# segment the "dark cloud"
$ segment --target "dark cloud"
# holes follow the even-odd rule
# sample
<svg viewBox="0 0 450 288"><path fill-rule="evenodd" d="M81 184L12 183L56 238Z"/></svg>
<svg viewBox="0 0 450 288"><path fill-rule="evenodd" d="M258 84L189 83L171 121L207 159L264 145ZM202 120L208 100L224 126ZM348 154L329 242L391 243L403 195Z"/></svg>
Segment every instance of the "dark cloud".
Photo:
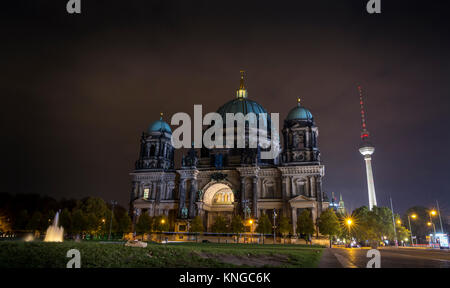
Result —
<svg viewBox="0 0 450 288"><path fill-rule="evenodd" d="M449 64L448 21L444 16L443 2L383 1L382 15L369 15L364 12L364 1L119 1L83 1L83 15L67 15L60 1L20 1L3 9L1 22L2 42L2 130L6 144L2 165L2 190L10 192L35 192L56 197L81 197L91 195L128 202L130 188L128 175L137 157L141 132L163 112L168 116L180 111L192 113L194 104L203 104L205 112L213 111L233 97L238 84L239 69L247 69L249 97L259 102L271 112L280 112L283 119L299 97L312 112L320 129L319 143L326 168L324 187L327 192L342 193L347 204L353 209L367 203L364 163L358 152L360 121L356 82L363 86L367 102L368 124L376 150L373 159L376 190L379 203L387 206L390 194L396 207L403 210L415 204L431 205L439 198L442 208L450 208L446 177L450 155L448 151Z"/></svg>

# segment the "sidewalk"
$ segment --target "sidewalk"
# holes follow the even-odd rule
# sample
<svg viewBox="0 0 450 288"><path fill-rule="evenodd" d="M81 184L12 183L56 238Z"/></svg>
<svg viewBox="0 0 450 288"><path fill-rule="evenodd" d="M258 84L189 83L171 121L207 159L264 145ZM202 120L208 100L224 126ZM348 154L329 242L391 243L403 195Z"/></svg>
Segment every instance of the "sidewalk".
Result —
<svg viewBox="0 0 450 288"><path fill-rule="evenodd" d="M343 267L338 260L334 254L331 250L331 248L325 248L322 254L322 256L318 265L318 268L343 268Z"/></svg>

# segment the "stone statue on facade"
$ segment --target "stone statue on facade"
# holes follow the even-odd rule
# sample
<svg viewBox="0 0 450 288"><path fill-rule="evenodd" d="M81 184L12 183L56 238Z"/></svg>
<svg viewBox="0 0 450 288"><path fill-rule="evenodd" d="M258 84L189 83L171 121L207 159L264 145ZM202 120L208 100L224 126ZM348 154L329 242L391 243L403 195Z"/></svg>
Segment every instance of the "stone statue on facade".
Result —
<svg viewBox="0 0 450 288"><path fill-rule="evenodd" d="M188 215L188 209L184 206L181 210L181 218L186 219Z"/></svg>

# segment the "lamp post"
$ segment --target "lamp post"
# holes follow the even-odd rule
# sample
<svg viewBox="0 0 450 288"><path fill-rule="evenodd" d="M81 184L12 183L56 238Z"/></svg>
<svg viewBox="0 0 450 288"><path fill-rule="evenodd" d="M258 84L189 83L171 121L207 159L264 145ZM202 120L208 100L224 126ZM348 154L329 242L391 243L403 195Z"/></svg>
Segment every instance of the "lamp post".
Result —
<svg viewBox="0 0 450 288"><path fill-rule="evenodd" d="M390 197L391 210L392 214L392 218L394 231L395 247L398 248L398 243L396 227L395 218L393 209L392 198Z"/></svg>
<svg viewBox="0 0 450 288"><path fill-rule="evenodd" d="M436 216L437 214L436 210L432 209L434 210L431 210L429 214L430 218L430 221L431 225L428 226L431 226L432 225L433 227L434 236L433 234L433 240L432 242L436 243L436 231L435 226L432 219L432 216Z"/></svg>
<svg viewBox="0 0 450 288"><path fill-rule="evenodd" d="M351 248L351 239L352 241L351 232L351 225L353 224L353 220L349 217L345 219L345 222L348 228L350 240L348 241L350 241L349 248Z"/></svg>
<svg viewBox="0 0 450 288"><path fill-rule="evenodd" d="M111 200L112 209L111 210L111 217L110 222L109 233L108 240L111 240L112 223L113 216L114 206L118 203L114 200Z"/></svg>
<svg viewBox="0 0 450 288"><path fill-rule="evenodd" d="M410 216L408 213L408 219L411 237L411 245L413 246L414 244L412 230L411 225ZM417 217L417 215L416 214L412 214L411 217L411 218L416 219ZM416 242L417 244L417 239Z"/></svg>
<svg viewBox="0 0 450 288"><path fill-rule="evenodd" d="M438 201L436 199L437 208L440 222L441 232L443 235L444 233L442 222L440 210Z"/></svg>
<svg viewBox="0 0 450 288"><path fill-rule="evenodd" d="M163 227L161 226L160 242L162 243L162 233ZM165 220L163 217L160 222L163 226L165 224Z"/></svg>

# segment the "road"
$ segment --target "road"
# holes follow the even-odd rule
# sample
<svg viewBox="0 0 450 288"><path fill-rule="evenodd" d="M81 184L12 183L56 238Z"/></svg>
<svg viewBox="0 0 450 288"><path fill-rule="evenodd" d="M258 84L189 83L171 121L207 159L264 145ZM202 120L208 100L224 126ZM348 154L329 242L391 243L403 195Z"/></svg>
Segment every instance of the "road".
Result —
<svg viewBox="0 0 450 288"><path fill-rule="evenodd" d="M379 248L381 259L381 268L450 268L450 250L426 249L404 248ZM369 249L353 248L332 248L331 251L343 267L348 268L366 268L367 262L371 259L366 256Z"/></svg>

